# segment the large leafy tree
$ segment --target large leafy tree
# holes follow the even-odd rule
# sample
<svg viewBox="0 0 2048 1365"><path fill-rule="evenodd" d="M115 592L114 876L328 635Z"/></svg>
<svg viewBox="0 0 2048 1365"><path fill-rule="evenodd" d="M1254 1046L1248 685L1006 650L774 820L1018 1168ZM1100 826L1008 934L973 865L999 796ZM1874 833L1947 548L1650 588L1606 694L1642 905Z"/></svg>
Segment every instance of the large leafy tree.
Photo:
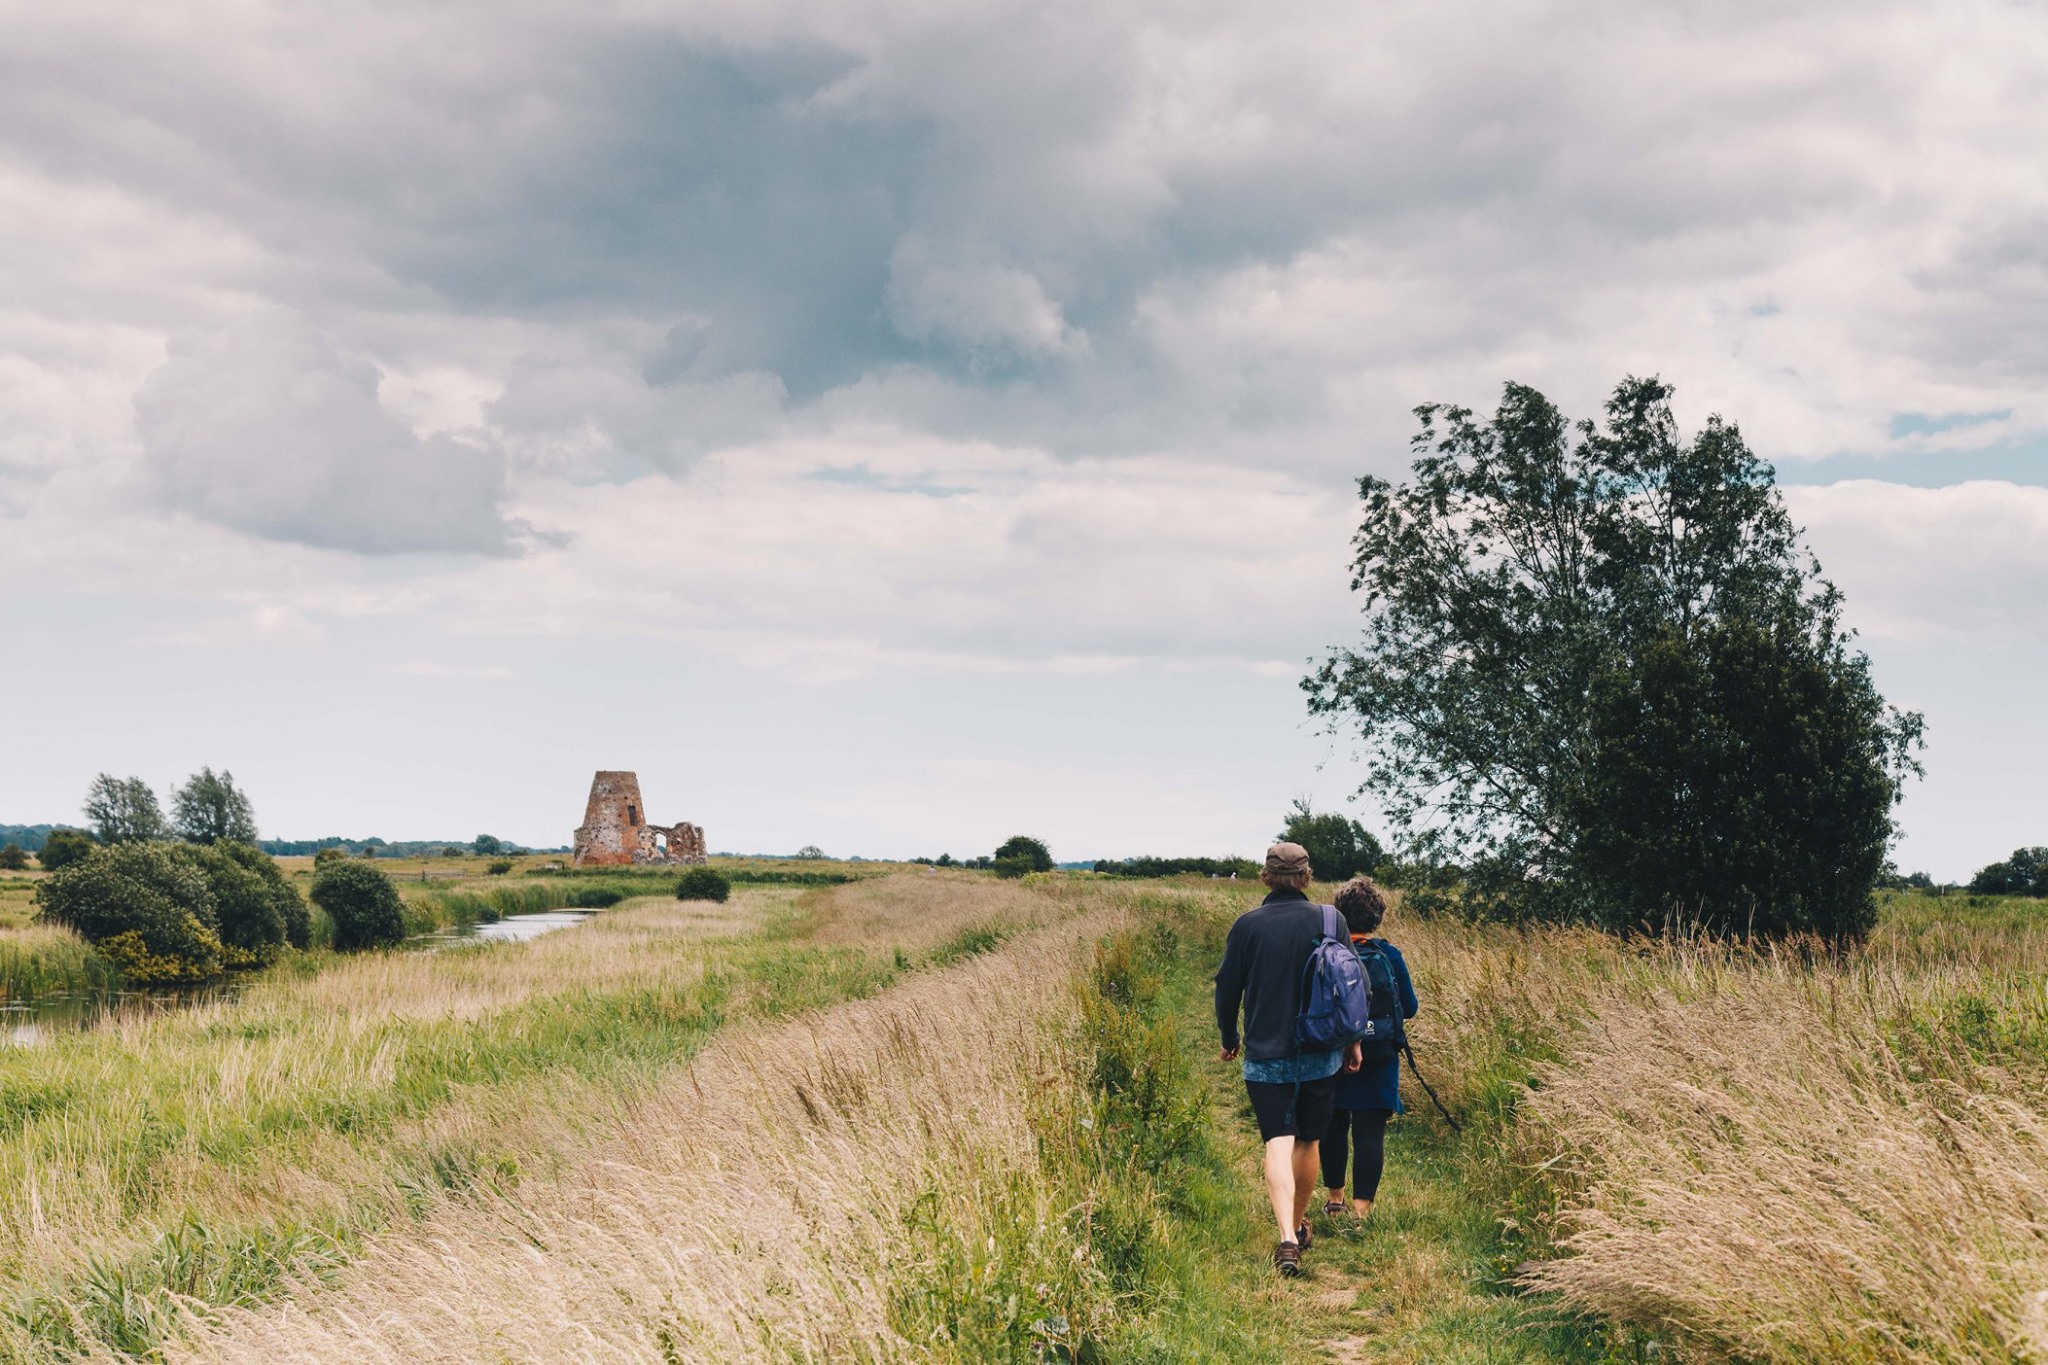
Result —
<svg viewBox="0 0 2048 1365"><path fill-rule="evenodd" d="M217 774L208 767L204 767L173 792L172 815L176 832L186 841L197 844L211 844L220 840L252 845L257 841L258 833L251 801L235 784L231 773L225 770Z"/></svg>
<svg viewBox="0 0 2048 1365"><path fill-rule="evenodd" d="M1047 846L1041 841L1030 836L1016 835L1005 841L995 852L992 864L999 877L1020 878L1028 873L1050 871L1054 864Z"/></svg>
<svg viewBox="0 0 2048 1365"><path fill-rule="evenodd" d="M1338 812L1316 812L1307 798L1298 797L1288 812L1279 839L1298 844L1307 851L1313 873L1323 881L1341 881L1359 873L1370 873L1386 859L1379 841L1357 821Z"/></svg>
<svg viewBox="0 0 2048 1365"><path fill-rule="evenodd" d="M1782 622L1737 618L1663 634L1596 684L1591 724L1592 755L1584 786L1566 809L1577 840L1573 872L1600 917L1617 926L1693 926L1725 934L1810 932L1836 942L1861 937L1875 918L1871 889L1883 872L1897 782L1893 767L1898 729L1864 670L1836 634L1821 643Z"/></svg>
<svg viewBox="0 0 2048 1365"><path fill-rule="evenodd" d="M1922 722L1885 705L1840 624L1840 599L1800 544L1768 468L1720 418L1682 442L1661 381L1630 378L1615 389L1602 422L1570 423L1540 392L1512 383L1490 419L1459 407L1422 406L1410 482L1364 479L1352 585L1364 598L1363 638L1335 652L1304 682L1313 712L1363 738L1366 784L1417 853L1465 866L1470 903L1515 914L1586 918L1622 927L1699 923L1735 932L1808 930L1839 938L1860 932L1891 829L1890 811L1913 761Z"/></svg>
<svg viewBox="0 0 2048 1365"><path fill-rule="evenodd" d="M84 812L99 843L110 845L122 843L161 840L168 836L169 828L153 789L140 777L117 778L107 773L100 773L94 780L84 803Z"/></svg>

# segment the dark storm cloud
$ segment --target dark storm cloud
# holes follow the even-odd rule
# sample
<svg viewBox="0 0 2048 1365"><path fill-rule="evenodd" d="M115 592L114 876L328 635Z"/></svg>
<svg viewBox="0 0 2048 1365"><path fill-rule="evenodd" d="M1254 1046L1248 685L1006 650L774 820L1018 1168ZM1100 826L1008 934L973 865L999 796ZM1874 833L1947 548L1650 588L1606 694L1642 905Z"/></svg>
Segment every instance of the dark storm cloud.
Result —
<svg viewBox="0 0 2048 1365"><path fill-rule="evenodd" d="M2011 396L1899 390L1967 387L1966 367L2017 382L2033 352L2009 333L2038 313L2037 192L1997 178L1999 158L2039 147L2013 39L2040 24L2005 7L1624 5L1305 7L1278 13L1200 4L1153 10L1107 4L454 6L161 11L85 5L22 13L0 57L0 135L11 167L47 186L107 193L222 248L189 272L105 270L49 285L50 309L194 337L235 325L252 299L293 314L390 374L463 370L491 389L460 448L596 478L680 466L709 449L804 422L854 421L1040 445L1060 455L1175 451L1335 477L1399 459L1408 406L1427 397L1483 402L1510 376L1550 385L1583 411L1626 369L1660 369L1715 406L1733 401L1809 454L1885 439L1891 409L2007 408ZM500 485L474 471L454 481L480 500L449 544L488 543ZM226 504L162 475L162 436L143 429L159 483L203 516ZM484 469L428 434L420 470ZM1935 65L1971 66L1968 101Z"/></svg>

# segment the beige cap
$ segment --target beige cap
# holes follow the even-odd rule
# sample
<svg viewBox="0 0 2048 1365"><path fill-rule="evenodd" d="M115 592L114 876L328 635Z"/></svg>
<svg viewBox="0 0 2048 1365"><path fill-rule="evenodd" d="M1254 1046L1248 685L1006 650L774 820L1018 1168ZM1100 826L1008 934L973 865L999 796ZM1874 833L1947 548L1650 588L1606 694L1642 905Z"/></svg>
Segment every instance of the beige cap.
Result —
<svg viewBox="0 0 2048 1365"><path fill-rule="evenodd" d="M1265 855L1265 871L1275 873L1298 874L1309 870L1309 857L1305 847L1289 842L1279 842L1270 846Z"/></svg>

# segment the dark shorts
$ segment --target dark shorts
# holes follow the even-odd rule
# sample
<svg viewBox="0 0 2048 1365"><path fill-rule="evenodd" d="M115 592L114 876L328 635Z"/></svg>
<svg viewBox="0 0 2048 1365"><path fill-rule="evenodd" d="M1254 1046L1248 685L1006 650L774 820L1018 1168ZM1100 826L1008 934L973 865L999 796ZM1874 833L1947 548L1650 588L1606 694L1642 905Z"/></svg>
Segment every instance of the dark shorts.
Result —
<svg viewBox="0 0 2048 1365"><path fill-rule="evenodd" d="M1259 1126L1262 1143L1278 1137L1291 1136L1302 1142L1320 1142L1329 1127L1333 1113L1338 1073L1321 1079L1296 1083L1269 1083L1246 1080L1245 1085Z"/></svg>

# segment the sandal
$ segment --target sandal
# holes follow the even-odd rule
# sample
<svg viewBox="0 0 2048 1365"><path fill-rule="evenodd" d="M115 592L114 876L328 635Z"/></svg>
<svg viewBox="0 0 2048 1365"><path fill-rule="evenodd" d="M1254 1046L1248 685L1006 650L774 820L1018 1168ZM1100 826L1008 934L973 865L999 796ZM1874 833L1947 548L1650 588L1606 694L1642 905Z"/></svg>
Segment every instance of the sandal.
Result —
<svg viewBox="0 0 2048 1365"><path fill-rule="evenodd" d="M1277 1246L1273 1256L1274 1265L1279 1274L1289 1278L1298 1277L1301 1273L1300 1261L1301 1249L1296 1241L1281 1241Z"/></svg>
<svg viewBox="0 0 2048 1365"><path fill-rule="evenodd" d="M1326 1217L1334 1220L1349 1211L1349 1207L1344 1201L1334 1199L1326 1201L1323 1210Z"/></svg>
<svg viewBox="0 0 2048 1365"><path fill-rule="evenodd" d="M1304 1221L1296 1230L1296 1243L1303 1254L1310 1249L1314 1239L1314 1235L1308 1221Z"/></svg>

